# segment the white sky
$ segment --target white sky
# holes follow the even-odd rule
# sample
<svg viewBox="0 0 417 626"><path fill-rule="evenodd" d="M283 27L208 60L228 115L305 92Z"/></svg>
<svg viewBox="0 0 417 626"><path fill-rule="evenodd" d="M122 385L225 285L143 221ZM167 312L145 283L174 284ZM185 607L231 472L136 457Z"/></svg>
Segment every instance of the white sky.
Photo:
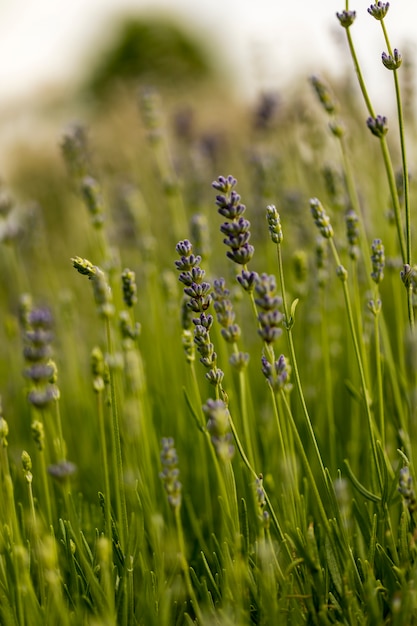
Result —
<svg viewBox="0 0 417 626"><path fill-rule="evenodd" d="M243 89L248 93L254 89L273 87L279 88L299 70L305 77L326 67L336 72L338 67L346 67L348 57L345 49L335 43L337 34L344 34L334 14L345 7L345 0L54 0L0 0L0 79L1 91L0 106L57 81L65 81L76 75L85 60L88 48L110 30L111 22L124 10L162 9L179 16L187 24L194 24L198 31L209 36L226 60L235 65ZM387 80L387 71L381 66L380 55L386 48L379 23L366 13L371 0L357 0L350 3L350 8L356 9L358 16L352 32L367 74L376 89ZM417 0L392 0L389 12L385 20L393 47L401 49L406 41L412 44L415 58L417 39Z"/></svg>

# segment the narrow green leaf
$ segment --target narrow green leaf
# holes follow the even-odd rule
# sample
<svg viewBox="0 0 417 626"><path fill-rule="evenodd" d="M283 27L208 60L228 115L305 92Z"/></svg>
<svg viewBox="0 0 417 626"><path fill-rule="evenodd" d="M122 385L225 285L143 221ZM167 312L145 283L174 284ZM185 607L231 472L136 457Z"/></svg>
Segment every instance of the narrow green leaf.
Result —
<svg viewBox="0 0 417 626"><path fill-rule="evenodd" d="M350 467L349 463L345 458L344 462L348 476L356 490L368 500L375 502L381 502L381 497L374 494L361 484L354 474Z"/></svg>

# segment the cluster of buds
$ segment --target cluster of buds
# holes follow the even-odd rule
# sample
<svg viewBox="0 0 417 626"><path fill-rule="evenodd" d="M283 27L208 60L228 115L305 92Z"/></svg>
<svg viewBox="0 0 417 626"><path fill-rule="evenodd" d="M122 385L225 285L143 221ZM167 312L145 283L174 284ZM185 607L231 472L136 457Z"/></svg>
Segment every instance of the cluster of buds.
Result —
<svg viewBox="0 0 417 626"><path fill-rule="evenodd" d="M358 226L359 222L359 219L355 212L352 209L347 212L345 218L347 239L349 244L348 252L350 257L354 261L358 259L359 255L359 249L358 245L359 241L359 230Z"/></svg>
<svg viewBox="0 0 417 626"><path fill-rule="evenodd" d="M213 316L202 313L199 318L194 318L193 322L195 326L194 335L194 341L200 354L200 361L207 370L206 377L213 386L221 385L224 375L223 371L217 367L217 354L214 350L214 346L210 339L210 332L213 322Z"/></svg>
<svg viewBox="0 0 417 626"><path fill-rule="evenodd" d="M213 291L214 308L216 312L218 321L222 327L221 332L224 339L229 343L234 343L239 339L241 332L240 327L235 322L235 315L230 297L230 291L226 288L226 284L224 278L214 280L213 284L214 292Z"/></svg>
<svg viewBox="0 0 417 626"><path fill-rule="evenodd" d="M93 389L95 393L100 393L104 391L106 385L109 381L109 375L108 366L104 358L104 356L100 348L97 346L92 349L91 356L91 365L92 383Z"/></svg>
<svg viewBox="0 0 417 626"><path fill-rule="evenodd" d="M333 229L328 216L326 213L324 208L320 201L316 198L312 198L310 201L310 207L313 218L322 236L326 239L332 238L334 233L333 234Z"/></svg>
<svg viewBox="0 0 417 626"><path fill-rule="evenodd" d="M345 134L345 128L342 122L334 117L338 109L338 103L327 84L321 79L316 76L311 76L310 81L317 96L322 106L328 115L331 116L331 120L329 124L329 128L333 135L340 138Z"/></svg>
<svg viewBox="0 0 417 626"><path fill-rule="evenodd" d="M132 324L131 316L128 311L121 311L119 315L119 328L125 350L125 352L130 350L133 348L135 341L140 334L141 327L138 322ZM137 303L137 289L135 272L129 269L124 269L121 275L123 300L126 307L131 308Z"/></svg>
<svg viewBox="0 0 417 626"><path fill-rule="evenodd" d="M385 258L384 250L384 246L381 239L374 239L372 246L372 256L371 254L372 270L371 277L373 281L377 284L381 282L384 276Z"/></svg>
<svg viewBox="0 0 417 626"><path fill-rule="evenodd" d="M80 188L82 197L91 217L92 224L97 228L103 224L104 220L104 206L102 198L102 194L100 185L96 179L90 176L85 176L81 182Z"/></svg>
<svg viewBox="0 0 417 626"><path fill-rule="evenodd" d="M111 288L110 287L105 273L97 266L92 264L89 260L79 257L75 257L71 259L74 267L80 274L88 276L89 280L91 280L93 285L93 291L98 313L101 317L106 318L113 316L114 312L114 308Z"/></svg>
<svg viewBox="0 0 417 626"><path fill-rule="evenodd" d="M182 492L182 485L178 478L179 477L178 458L176 450L174 446L174 439L170 437L168 438L163 438L161 442L161 450L160 457L162 466L162 470L160 476L167 494L168 502L172 509L177 509L181 506Z"/></svg>
<svg viewBox="0 0 417 626"><path fill-rule="evenodd" d="M342 209L345 205L344 194L345 185L344 184L344 179L340 171L330 164L326 164L322 170L323 178L325 186L332 208Z"/></svg>
<svg viewBox="0 0 417 626"><path fill-rule="evenodd" d="M266 502L266 498L264 489L263 484L263 475L259 474L255 481L255 485L256 501L258 507L259 515L262 525L265 530L269 530L270 520L270 514L265 510Z"/></svg>
<svg viewBox="0 0 417 626"><path fill-rule="evenodd" d="M370 6L367 10L369 14L377 20L380 21L385 17L388 11L390 5L389 2L384 2L378 1Z"/></svg>
<svg viewBox="0 0 417 626"><path fill-rule="evenodd" d="M388 122L386 116L377 115L377 118L369 117L366 122L367 126L373 135L379 138L383 137L387 134L388 130Z"/></svg>
<svg viewBox="0 0 417 626"><path fill-rule="evenodd" d="M25 479L28 484L31 484L33 479L32 470L32 461L30 456L28 452L24 450L21 455L21 457L22 467Z"/></svg>
<svg viewBox="0 0 417 626"><path fill-rule="evenodd" d="M400 276L403 283L407 290L411 287L413 295L417 297L417 266L411 266L408 264L404 264L403 270L400 272Z"/></svg>
<svg viewBox="0 0 417 626"><path fill-rule="evenodd" d="M283 235L279 213L274 205L268 205L266 209L266 213L269 231L271 239L273 243L280 244L283 239Z"/></svg>
<svg viewBox="0 0 417 626"><path fill-rule="evenodd" d="M162 123L160 109L160 99L157 91L151 88L146 88L141 91L139 100L140 110L145 127L148 133L149 142L154 144L160 142L162 135Z"/></svg>
<svg viewBox="0 0 417 626"><path fill-rule="evenodd" d="M32 383L28 396L28 401L35 407L41 409L45 408L52 402L59 398L59 391L56 385L57 373L56 365L51 359L52 349L51 345L53 337L52 327L53 323L52 314L48 308L39 307L30 309L22 320L23 328L23 354L26 364L24 374Z"/></svg>
<svg viewBox="0 0 417 626"><path fill-rule="evenodd" d="M220 192L216 197L216 204L218 208L218 212L229 221L222 224L220 228L221 231L226 237L223 242L231 249L226 252L228 258L240 265L246 265L252 257L254 252L254 247L249 243L250 235L250 222L243 217L246 207L240 202L241 198L239 194L234 190L237 181L233 176L229 175L228 177L219 176L217 181L213 181L212 185L216 190Z"/></svg>
<svg viewBox="0 0 417 626"><path fill-rule="evenodd" d="M282 303L281 297L276 294L276 280L274 276L263 273L257 277L255 288L255 300L258 310L258 319L260 327L258 331L264 342L268 344L272 343L281 335L282 331L280 327L283 318L283 314L277 309Z"/></svg>
<svg viewBox="0 0 417 626"><path fill-rule="evenodd" d="M181 259L175 261L176 270L180 271L179 280L185 285L184 292L188 297L187 308L196 313L202 313L208 309L212 300L211 295L209 294L211 287L209 283L204 281L205 271L198 266L201 261L201 256L192 254L192 245L188 240L184 240L177 243L176 250Z"/></svg>
<svg viewBox="0 0 417 626"><path fill-rule="evenodd" d="M80 124L76 123L69 126L64 132L61 144L61 150L65 161L71 176L78 181L82 180L87 174L89 167L88 140L85 127Z"/></svg>
<svg viewBox="0 0 417 626"><path fill-rule="evenodd" d="M134 306L137 301L137 290L135 272L127 268L123 270L121 277L122 283L123 300L126 306L130 308Z"/></svg>
<svg viewBox="0 0 417 626"><path fill-rule="evenodd" d="M284 355L280 355L279 359L272 365L265 356L261 356L262 366L262 372L267 380L268 383L274 392L285 391L289 392L293 388L289 381L291 369Z"/></svg>
<svg viewBox="0 0 417 626"><path fill-rule="evenodd" d="M206 377L214 385L220 385L224 375L223 371L217 367L217 356L209 334L213 321L213 316L205 313L213 300L210 294L211 287L210 283L204 281L205 271L199 267L201 256L192 254L192 245L187 239L177 243L176 250L181 258L175 262L176 269L180 271L179 280L185 285L184 292L187 297L186 307L194 313L199 313L198 317L192 319L194 326L194 341L200 354L200 361L208 370Z"/></svg>
<svg viewBox="0 0 417 626"><path fill-rule="evenodd" d="M334 96L331 91L327 84L321 79L314 75L310 77L310 82L321 104L325 110L329 115L334 114L337 110L338 106Z"/></svg>
<svg viewBox="0 0 417 626"><path fill-rule="evenodd" d="M257 272L247 270L243 269L239 275L237 276L237 280L241 286L246 292L251 293L253 292L257 281L259 277Z"/></svg>
<svg viewBox="0 0 417 626"><path fill-rule="evenodd" d="M404 466L400 471L398 491L403 498L404 502L408 509L410 513L414 513L417 509L417 502L415 492L413 486L413 482L411 474L408 466Z"/></svg>
<svg viewBox="0 0 417 626"><path fill-rule="evenodd" d="M211 440L216 450L218 457L224 462L230 461L233 458L235 450L232 440L232 435L230 431L230 416L229 411L225 402L221 400L208 399L206 403L202 408L204 413L208 419L207 425L207 429L211 436Z"/></svg>
<svg viewBox="0 0 417 626"><path fill-rule="evenodd" d="M381 56L382 62L385 67L390 70L396 70L401 66L402 62L402 56L396 47L393 51L392 55L387 53L383 52Z"/></svg>
<svg viewBox="0 0 417 626"><path fill-rule="evenodd" d="M335 13L342 27L347 28L348 28L352 25L356 18L356 11L352 10L344 10L340 12Z"/></svg>

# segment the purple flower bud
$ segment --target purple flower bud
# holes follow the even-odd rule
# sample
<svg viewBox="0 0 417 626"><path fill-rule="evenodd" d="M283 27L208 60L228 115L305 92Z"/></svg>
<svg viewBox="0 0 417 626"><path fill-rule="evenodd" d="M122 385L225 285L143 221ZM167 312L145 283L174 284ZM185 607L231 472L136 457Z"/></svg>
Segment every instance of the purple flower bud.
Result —
<svg viewBox="0 0 417 626"><path fill-rule="evenodd" d="M375 18L376 20L381 21L386 15L388 11L390 5L389 2L384 2L378 1L370 6L367 10L369 14Z"/></svg>
<svg viewBox="0 0 417 626"><path fill-rule="evenodd" d="M388 125L386 116L377 115L376 118L369 117L366 123L369 129L374 136L381 138L388 132Z"/></svg>
<svg viewBox="0 0 417 626"><path fill-rule="evenodd" d="M237 184L237 180L232 176L230 175L226 177L220 175L217 180L212 183L212 187L217 190L224 193L229 193L233 187Z"/></svg>
<svg viewBox="0 0 417 626"><path fill-rule="evenodd" d="M397 48L393 49L393 55L389 55L383 52L381 56L383 65L390 70L396 70L401 66L402 62L402 57Z"/></svg>
<svg viewBox="0 0 417 626"><path fill-rule="evenodd" d="M256 272L246 270L242 270L241 274L237 276L237 280L244 290L250 293L254 290L257 281L259 277Z"/></svg>
<svg viewBox="0 0 417 626"><path fill-rule="evenodd" d="M337 12L336 15L342 27L347 28L349 28L353 23L356 18L356 11L344 10L341 13Z"/></svg>
<svg viewBox="0 0 417 626"><path fill-rule="evenodd" d="M181 241L177 243L176 248L177 253L181 256L189 256L191 253L192 249L192 245L189 240L186 239Z"/></svg>

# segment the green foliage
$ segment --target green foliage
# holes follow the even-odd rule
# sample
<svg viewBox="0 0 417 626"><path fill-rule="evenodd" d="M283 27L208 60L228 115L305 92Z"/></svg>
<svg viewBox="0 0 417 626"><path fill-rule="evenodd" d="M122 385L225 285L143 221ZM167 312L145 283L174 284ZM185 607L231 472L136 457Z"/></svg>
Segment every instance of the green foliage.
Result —
<svg viewBox="0 0 417 626"><path fill-rule="evenodd" d="M99 114L91 121L94 143L81 126L69 127L60 143L68 174L54 158L22 159L13 177L13 193L0 189L1 329L0 406L0 623L19 625L245 625L400 625L417 623L416 578L417 499L415 492L417 377L415 324L417 272L412 256L410 201L417 191L408 171L403 132L373 133L383 118L375 115L365 90L369 119L343 83L331 90L316 76L313 83L319 102L309 90L282 102L278 109L229 109L222 100L216 134L209 119L218 94L200 103L195 118L165 101L163 110L156 91L143 93L139 112L119 105L123 128ZM354 19L342 15L348 40ZM402 101L398 91L397 110L402 121ZM366 89L357 66L361 90Z"/></svg>
<svg viewBox="0 0 417 626"><path fill-rule="evenodd" d="M99 98L107 94L119 84L128 83L173 88L181 84L184 89L188 85L202 82L214 77L214 65L200 40L189 35L184 28L164 18L130 18L121 23L117 33L107 45L93 63L93 67L85 88Z"/></svg>

